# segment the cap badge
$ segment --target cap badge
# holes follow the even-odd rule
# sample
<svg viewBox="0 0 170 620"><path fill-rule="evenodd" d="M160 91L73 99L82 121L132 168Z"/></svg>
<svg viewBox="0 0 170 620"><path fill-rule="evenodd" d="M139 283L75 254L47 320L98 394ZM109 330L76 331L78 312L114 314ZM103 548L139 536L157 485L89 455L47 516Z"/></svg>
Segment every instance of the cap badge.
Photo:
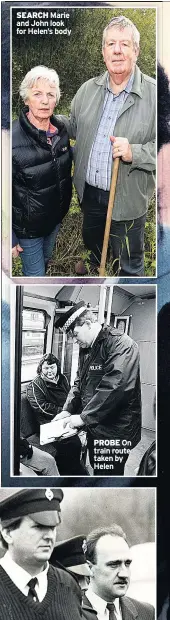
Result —
<svg viewBox="0 0 170 620"><path fill-rule="evenodd" d="M85 538L83 541L82 547L84 554L86 553L87 549L87 543Z"/></svg>
<svg viewBox="0 0 170 620"><path fill-rule="evenodd" d="M46 498L50 501L53 499L54 495L53 491L49 488L47 488L45 492L45 494Z"/></svg>

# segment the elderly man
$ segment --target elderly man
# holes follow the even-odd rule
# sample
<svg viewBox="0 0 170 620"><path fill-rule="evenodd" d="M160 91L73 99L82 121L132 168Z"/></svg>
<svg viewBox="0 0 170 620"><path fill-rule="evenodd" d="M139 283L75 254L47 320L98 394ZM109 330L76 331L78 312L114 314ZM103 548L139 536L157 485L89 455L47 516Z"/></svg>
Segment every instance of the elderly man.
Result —
<svg viewBox="0 0 170 620"><path fill-rule="evenodd" d="M66 570L48 565L55 544L57 528L60 522L60 503L63 497L62 489L36 489L22 490L0 502L1 536L7 549L6 553L0 561L0 620L5 620L9 618L13 620L36 620L40 619L49 620L80 620L82 614L81 609L81 595L79 587L75 580Z"/></svg>
<svg viewBox="0 0 170 620"><path fill-rule="evenodd" d="M84 302L80 302L58 318L55 327L63 327L65 332L72 330L73 335L80 346L79 368L75 382L69 393L62 412L57 415L56 419L68 416L66 422L73 428L80 428L84 426L87 432L87 439L90 462L94 470L94 475L123 475L124 467L130 451L141 439L141 400L139 354L138 345L128 336L109 326L103 329L93 312L85 306ZM107 456L110 448L110 457ZM105 445L109 448L105 450Z"/></svg>
<svg viewBox="0 0 170 620"><path fill-rule="evenodd" d="M113 161L117 157L121 158L110 234L110 242L114 264L114 271L123 276L144 276L144 232L147 208L154 189L156 160L155 145L156 92L154 79L142 73L136 64L138 58L140 34L135 26L128 18L122 16L113 18L104 30L103 37L102 51L107 70L103 75L91 79L80 87L72 102L70 120L62 116L71 138L77 139L74 154L75 164L74 181L84 213L83 234L84 243L91 252L91 265L96 271L100 263ZM85 274L84 264L81 260L77 266L77 274Z"/></svg>
<svg viewBox="0 0 170 620"><path fill-rule="evenodd" d="M141 620L154 620L155 616L154 609L150 604L146 604L125 596L130 583L130 576L131 554L127 539L125 534L120 526L115 524L111 527L97 529L91 532L87 538L87 545L86 556L91 568L91 575L90 584L83 601L83 615L86 620L90 619L92 610L96 612L96 618L99 620L133 620L138 617Z"/></svg>

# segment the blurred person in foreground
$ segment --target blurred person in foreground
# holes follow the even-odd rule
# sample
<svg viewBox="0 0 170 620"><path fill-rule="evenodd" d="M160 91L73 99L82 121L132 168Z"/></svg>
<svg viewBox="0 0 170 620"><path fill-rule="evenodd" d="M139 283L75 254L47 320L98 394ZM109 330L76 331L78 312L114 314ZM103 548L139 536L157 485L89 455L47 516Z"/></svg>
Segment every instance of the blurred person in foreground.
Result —
<svg viewBox="0 0 170 620"><path fill-rule="evenodd" d="M159 285L158 290L158 300L159 310L166 302L170 301L170 176L169 172L170 166L170 91L168 78L162 66L158 65L158 148L158 281Z"/></svg>
<svg viewBox="0 0 170 620"><path fill-rule="evenodd" d="M156 440L154 440L144 454L141 460L137 471L137 475L140 476L156 476ZM154 419L156 419L156 393L154 397L153 407L153 411Z"/></svg>
<svg viewBox="0 0 170 620"><path fill-rule="evenodd" d="M57 467L56 462L53 456L47 452L41 450L35 446L33 447L26 438L20 437L20 445L19 443L20 451L20 475L25 476L47 475L48 476L58 476L59 472Z"/></svg>
<svg viewBox="0 0 170 620"><path fill-rule="evenodd" d="M170 399L170 322L170 177L169 173L170 165L170 92L169 79L163 67L159 64L158 69L158 218L159 222L158 229L158 306L159 310L158 321L158 418L159 454L158 519L158 544L157 548L158 568L157 578L159 586L157 596L158 601L157 610L159 620L169 620L170 616L170 597L169 576L170 572L169 545L169 503L167 506L167 486L169 482L169 419L168 410Z"/></svg>

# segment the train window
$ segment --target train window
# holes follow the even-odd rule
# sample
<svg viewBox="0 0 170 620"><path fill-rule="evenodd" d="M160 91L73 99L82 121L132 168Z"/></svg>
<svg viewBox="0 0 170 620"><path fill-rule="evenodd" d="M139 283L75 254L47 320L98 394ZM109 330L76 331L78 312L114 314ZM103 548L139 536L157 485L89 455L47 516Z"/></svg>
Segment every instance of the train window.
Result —
<svg viewBox="0 0 170 620"><path fill-rule="evenodd" d="M27 382L35 377L38 364L40 360L45 352L46 344L46 312L30 308L23 308L22 327L22 352L21 375L21 382Z"/></svg>

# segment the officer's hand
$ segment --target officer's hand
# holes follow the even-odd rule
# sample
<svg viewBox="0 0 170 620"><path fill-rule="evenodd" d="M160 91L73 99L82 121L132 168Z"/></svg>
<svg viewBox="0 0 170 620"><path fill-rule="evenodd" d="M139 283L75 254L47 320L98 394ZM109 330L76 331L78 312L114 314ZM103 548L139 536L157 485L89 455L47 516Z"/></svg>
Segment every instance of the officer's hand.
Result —
<svg viewBox="0 0 170 620"><path fill-rule="evenodd" d="M61 419L65 418L71 415L68 411L65 410L64 412L64 410L62 411L58 414L51 420L52 422L57 421Z"/></svg>
<svg viewBox="0 0 170 620"><path fill-rule="evenodd" d="M12 254L13 258L17 258L19 256L20 252L23 252L23 248L18 244L12 248Z"/></svg>
<svg viewBox="0 0 170 620"><path fill-rule="evenodd" d="M122 160L126 162L132 162L132 152L131 147L127 138L118 137L110 136L110 139L112 143L112 155L114 159L117 157L121 157Z"/></svg>
<svg viewBox="0 0 170 620"><path fill-rule="evenodd" d="M71 417L69 419L65 420L63 424L64 428L66 427L67 423L69 423L69 427L72 428L79 428L85 425L84 424L84 423L80 416L81 415L71 415Z"/></svg>

